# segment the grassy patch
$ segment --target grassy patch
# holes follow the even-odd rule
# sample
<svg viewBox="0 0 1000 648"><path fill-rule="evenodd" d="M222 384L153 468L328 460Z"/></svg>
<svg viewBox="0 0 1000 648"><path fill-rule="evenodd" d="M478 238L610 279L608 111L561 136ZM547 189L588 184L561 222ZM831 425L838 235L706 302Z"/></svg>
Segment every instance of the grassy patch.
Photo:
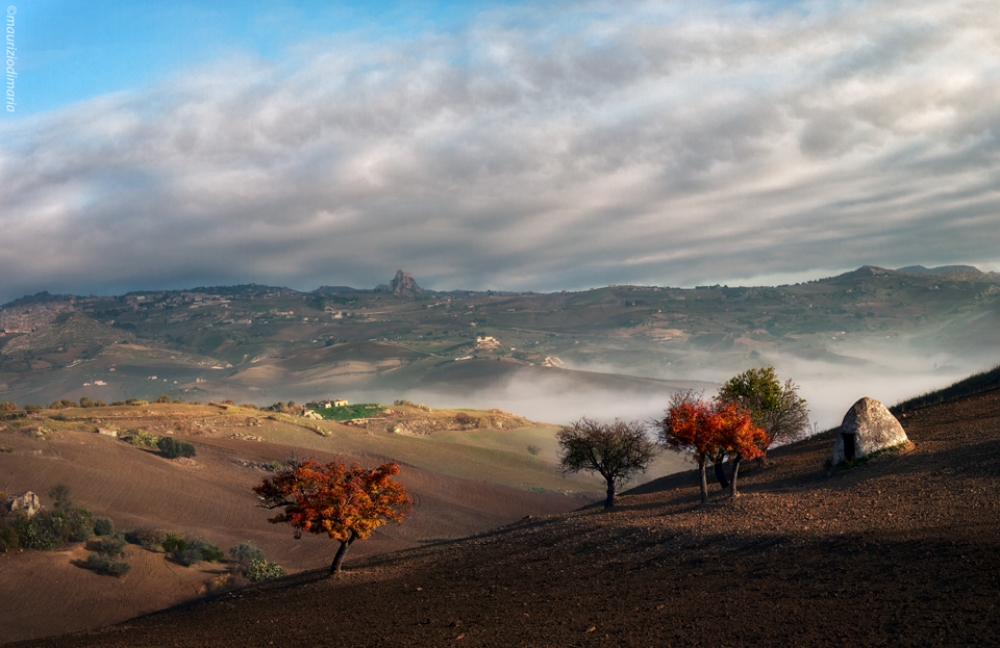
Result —
<svg viewBox="0 0 1000 648"><path fill-rule="evenodd" d="M373 403L371 404L361 404L349 405L338 407L320 408L310 410L320 415L326 420L342 421L360 418L368 418L376 415L387 408L382 405Z"/></svg>
<svg viewBox="0 0 1000 648"><path fill-rule="evenodd" d="M898 455L910 446L910 441L904 441L903 442L877 451L862 457L858 458L851 462L843 461L836 466L836 470L842 470L865 464L880 458Z"/></svg>

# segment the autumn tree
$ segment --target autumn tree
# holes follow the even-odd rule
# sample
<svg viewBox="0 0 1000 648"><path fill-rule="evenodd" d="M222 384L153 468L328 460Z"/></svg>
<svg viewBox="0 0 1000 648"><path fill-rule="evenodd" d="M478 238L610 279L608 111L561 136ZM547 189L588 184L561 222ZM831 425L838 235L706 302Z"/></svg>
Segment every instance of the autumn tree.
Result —
<svg viewBox="0 0 1000 648"><path fill-rule="evenodd" d="M719 452L719 431L720 421L714 410L713 403L700 399L700 395L689 391L675 393L671 398L670 404L663 418L657 422L660 443L672 450L680 452L690 452L699 468L701 501L703 505L708 503L708 492L706 466L711 457Z"/></svg>
<svg viewBox="0 0 1000 648"><path fill-rule="evenodd" d="M358 539L366 539L378 527L388 522L401 523L412 501L407 495L405 487L392 478L400 472L400 466L395 462L384 464L374 469L365 469L356 463L351 466L334 461L324 465L312 459L294 465L253 489L262 500L262 506L269 509L284 508L282 513L270 519L269 523L286 523L294 528L296 540L304 533L325 534L341 543L330 567L331 575L340 571L342 562L351 544Z"/></svg>
<svg viewBox="0 0 1000 648"><path fill-rule="evenodd" d="M717 400L711 401L701 399L700 394L688 392L674 394L663 419L658 422L660 443L678 452L690 452L699 466L702 505L708 503L708 494L706 468L709 461L713 461L717 468L730 457L734 465L732 478L724 486L728 486L733 497L738 495L737 483L740 464L743 460L758 458L763 455L762 445L766 438L764 431L753 424L750 413L734 403Z"/></svg>
<svg viewBox="0 0 1000 648"><path fill-rule="evenodd" d="M750 413L754 425L764 430L765 436L760 448L765 452L775 441L786 442L793 441L802 437L809 428L809 411L805 401L797 393L799 387L788 379L783 385L779 380L773 366L749 369L735 376L726 382L719 391L718 397L720 401L736 403Z"/></svg>
<svg viewBox="0 0 1000 648"><path fill-rule="evenodd" d="M622 486L635 475L646 471L656 454L656 444L647 436L644 425L639 422L627 422L616 420L610 424L604 424L583 417L571 427L560 430L556 437L561 448L560 463L565 473L584 470L597 472L605 479L607 487L604 508L613 508L617 488Z"/></svg>
<svg viewBox="0 0 1000 648"><path fill-rule="evenodd" d="M731 478L728 483L731 497L738 496L737 483L741 461L762 457L764 453L762 447L768 439L764 430L753 424L751 414L734 403L717 401L714 405L713 415L719 420L715 423L717 436L716 443L720 455L731 458L733 466Z"/></svg>

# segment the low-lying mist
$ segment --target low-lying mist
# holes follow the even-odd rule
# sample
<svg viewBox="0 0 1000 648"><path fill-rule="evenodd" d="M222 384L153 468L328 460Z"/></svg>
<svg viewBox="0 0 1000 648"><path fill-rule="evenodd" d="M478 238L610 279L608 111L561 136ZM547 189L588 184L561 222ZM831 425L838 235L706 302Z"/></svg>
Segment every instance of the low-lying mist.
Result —
<svg viewBox="0 0 1000 648"><path fill-rule="evenodd" d="M633 389L596 387L592 381L573 380L573 371L545 376L515 374L512 378L483 389L436 385L395 394L377 392L357 393L356 398L389 401L402 397L434 407L485 409L500 408L535 420L558 424L568 424L584 416L609 421L615 418L648 420L661 417L672 393L678 389L691 388L710 398L724 381L748 368L773 365L782 381L790 378L798 385L800 395L808 401L812 430L821 431L836 426L853 403L866 395L890 406L907 398L948 385L971 374L997 365L997 354L989 352L973 359L922 346L914 339L878 339L870 337L853 341L831 340L832 360L803 358L786 352L773 352L753 358L735 358L731 355L702 353L684 365L649 366L617 366L606 363L569 366L574 369L671 381L661 391L644 384Z"/></svg>

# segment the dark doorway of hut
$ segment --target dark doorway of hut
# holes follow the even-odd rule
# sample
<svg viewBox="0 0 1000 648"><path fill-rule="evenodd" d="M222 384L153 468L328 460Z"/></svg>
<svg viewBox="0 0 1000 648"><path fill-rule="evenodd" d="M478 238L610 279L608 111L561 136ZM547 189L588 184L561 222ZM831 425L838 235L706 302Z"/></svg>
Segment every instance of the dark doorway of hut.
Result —
<svg viewBox="0 0 1000 648"><path fill-rule="evenodd" d="M844 447L844 460L849 463L854 462L856 458L855 435L853 434L844 434L842 435Z"/></svg>

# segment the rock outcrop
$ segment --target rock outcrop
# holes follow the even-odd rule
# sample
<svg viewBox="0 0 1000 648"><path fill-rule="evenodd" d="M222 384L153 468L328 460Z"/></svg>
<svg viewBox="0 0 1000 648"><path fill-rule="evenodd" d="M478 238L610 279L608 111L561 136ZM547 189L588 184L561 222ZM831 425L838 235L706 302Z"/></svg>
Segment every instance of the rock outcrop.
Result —
<svg viewBox="0 0 1000 648"><path fill-rule="evenodd" d="M40 499L35 493L29 491L21 495L10 498L4 502L4 509L15 514L24 513L29 517L34 516L42 507Z"/></svg>
<svg viewBox="0 0 1000 648"><path fill-rule="evenodd" d="M396 296L419 296L425 294L415 281L410 273L398 270L394 278L388 286L387 291Z"/></svg>
<svg viewBox="0 0 1000 648"><path fill-rule="evenodd" d="M899 422L882 403L872 398L864 397L855 403L846 414L836 437L833 453L833 466L845 461L855 461L883 449L899 445L908 441L906 434Z"/></svg>

